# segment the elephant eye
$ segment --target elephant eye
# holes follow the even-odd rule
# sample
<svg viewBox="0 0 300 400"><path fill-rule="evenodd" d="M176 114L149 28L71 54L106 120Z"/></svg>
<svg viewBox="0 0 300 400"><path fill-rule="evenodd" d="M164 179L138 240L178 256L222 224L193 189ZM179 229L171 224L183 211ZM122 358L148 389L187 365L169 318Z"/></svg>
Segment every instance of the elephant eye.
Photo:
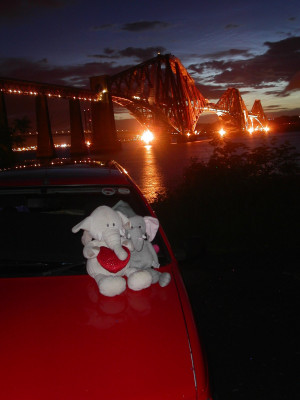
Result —
<svg viewBox="0 0 300 400"><path fill-rule="evenodd" d="M139 224L139 228L142 228L141 224L140 226Z"/></svg>
<svg viewBox="0 0 300 400"><path fill-rule="evenodd" d="M115 226L115 223L111 224L114 226Z"/></svg>
<svg viewBox="0 0 300 400"><path fill-rule="evenodd" d="M109 227L109 224L107 224L107 227Z"/></svg>

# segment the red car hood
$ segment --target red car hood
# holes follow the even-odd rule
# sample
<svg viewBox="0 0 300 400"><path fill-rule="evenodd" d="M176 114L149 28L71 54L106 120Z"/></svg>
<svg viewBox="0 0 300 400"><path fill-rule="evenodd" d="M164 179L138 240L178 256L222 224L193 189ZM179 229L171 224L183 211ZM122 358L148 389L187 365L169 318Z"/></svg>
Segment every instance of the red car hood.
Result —
<svg viewBox="0 0 300 400"><path fill-rule="evenodd" d="M52 399L113 399L194 399L196 395L194 377L187 332L179 298L173 277L171 283L164 289L157 284L140 292L134 292L128 289L121 295L114 298L108 298L99 294L96 284L90 276L83 276L35 278L22 278L2 279L0 284L1 320L2 327L0 336L1 356L1 397L6 400L11 399Z"/></svg>

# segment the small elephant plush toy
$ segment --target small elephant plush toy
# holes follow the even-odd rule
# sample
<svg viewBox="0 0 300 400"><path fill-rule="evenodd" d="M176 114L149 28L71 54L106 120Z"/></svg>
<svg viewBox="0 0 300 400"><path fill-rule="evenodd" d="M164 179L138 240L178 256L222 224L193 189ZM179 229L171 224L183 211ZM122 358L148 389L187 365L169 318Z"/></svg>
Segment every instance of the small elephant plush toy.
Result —
<svg viewBox="0 0 300 400"><path fill-rule="evenodd" d="M159 268L159 263L157 254L151 242L154 238L159 227L159 222L156 218L149 216L144 217L136 215L129 218L130 224L130 228L128 231L128 237L132 242L134 249L131 253L131 260L130 262L131 266L151 273L152 277L152 283L158 283L163 287L168 285L171 278L170 274L166 272L162 273L152 268Z"/></svg>
<svg viewBox="0 0 300 400"><path fill-rule="evenodd" d="M130 261L133 248L131 241L125 238L125 227L130 225L127 217L119 211L116 211L109 207L105 206L99 206L87 217L82 221L72 228L73 234L83 229L82 242L84 246L83 253L87 261L87 273L96 280L101 294L111 297L121 294L126 288L126 281L123 276L127 276L127 286L133 290L140 290L150 286L153 280L150 271L132 268Z"/></svg>

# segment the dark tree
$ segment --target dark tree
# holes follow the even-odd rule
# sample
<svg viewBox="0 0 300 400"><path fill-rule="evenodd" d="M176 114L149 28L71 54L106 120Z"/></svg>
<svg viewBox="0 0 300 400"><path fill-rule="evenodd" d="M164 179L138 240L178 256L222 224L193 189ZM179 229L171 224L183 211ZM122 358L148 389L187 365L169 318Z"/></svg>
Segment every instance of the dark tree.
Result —
<svg viewBox="0 0 300 400"><path fill-rule="evenodd" d="M264 145L251 149L241 143L226 141L213 141L214 150L210 160L206 163L193 159L184 173L182 183L164 198L157 199L153 205L174 246L179 247L192 238L197 238L200 248L200 243L211 251L248 251L253 250L262 251L274 248L299 247L299 215L300 193L299 154L290 144L286 143L278 146L273 141L270 146Z"/></svg>
<svg viewBox="0 0 300 400"><path fill-rule="evenodd" d="M31 127L31 120L26 116L21 117L23 118L13 120L12 127L7 126L9 124L2 124L0 127L0 168L10 167L15 163L16 159L13 150L14 144L19 146L23 144L24 140L22 136L30 131Z"/></svg>

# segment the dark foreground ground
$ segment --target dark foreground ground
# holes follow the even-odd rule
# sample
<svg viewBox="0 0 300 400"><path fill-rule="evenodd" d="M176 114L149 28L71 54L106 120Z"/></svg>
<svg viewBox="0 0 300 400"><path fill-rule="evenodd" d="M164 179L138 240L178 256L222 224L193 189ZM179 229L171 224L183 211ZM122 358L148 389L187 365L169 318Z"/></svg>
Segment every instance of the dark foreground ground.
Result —
<svg viewBox="0 0 300 400"><path fill-rule="evenodd" d="M246 400L285 399L294 400L300 398L299 337L299 304L300 254L282 254L274 252L270 255L247 254L215 255L207 254L200 259L181 263L181 270L192 305L200 336L207 355L215 400L248 399Z"/></svg>

